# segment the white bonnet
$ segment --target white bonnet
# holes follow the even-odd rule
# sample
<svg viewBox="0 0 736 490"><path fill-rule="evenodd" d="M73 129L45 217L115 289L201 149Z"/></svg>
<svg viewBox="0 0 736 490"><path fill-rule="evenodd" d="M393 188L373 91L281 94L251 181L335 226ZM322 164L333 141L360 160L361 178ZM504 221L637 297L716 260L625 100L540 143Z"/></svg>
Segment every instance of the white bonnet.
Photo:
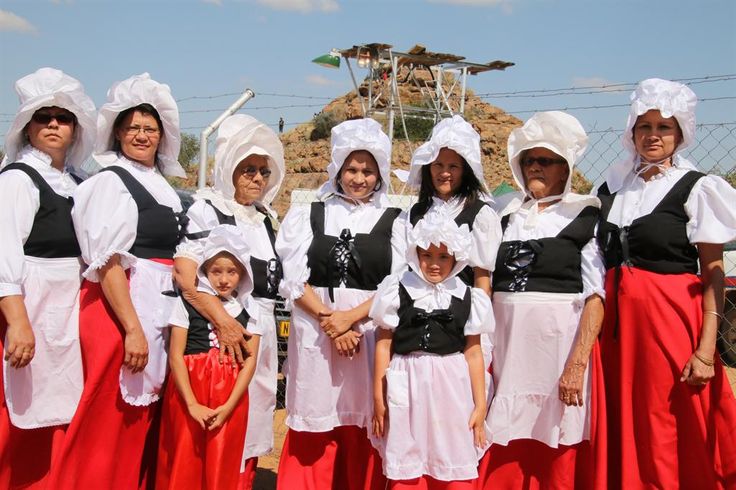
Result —
<svg viewBox="0 0 736 490"><path fill-rule="evenodd" d="M270 205L278 192L285 175L285 166L283 145L274 131L263 123L248 115L236 114L225 119L219 127L216 141L215 160L213 187L227 199L232 200L235 192L232 177L235 170L239 163L249 156L255 154L265 156L268 161L271 175L265 188L261 202Z"/></svg>
<svg viewBox="0 0 736 490"><path fill-rule="evenodd" d="M111 151L114 145L113 125L118 115L128 109L146 103L152 105L158 113L163 124L162 135L158 149L158 161L161 172L166 176L187 177L178 159L181 143L178 108L168 85L160 83L152 79L148 73L144 73L113 84L107 92L107 102L100 108L97 123L97 140L95 146L94 157L102 167L106 167L114 163L117 159L116 153Z"/></svg>
<svg viewBox="0 0 736 490"><path fill-rule="evenodd" d="M348 156L354 151L363 150L370 152L376 161L382 182L381 188L375 194L376 201L382 206L389 206L387 194L390 187L390 176L391 142L379 123L369 118L344 121L331 129L331 160L327 168L328 180L318 191L320 198L338 191L335 187L335 180Z"/></svg>
<svg viewBox="0 0 736 490"><path fill-rule="evenodd" d="M412 156L410 171L407 184L416 189L421 186L422 166L430 164L436 160L442 148L448 148L455 151L466 161L481 184L483 191L487 192L482 168L481 157L480 136L470 124L457 114L449 118L444 119L434 126L430 139L415 150Z"/></svg>
<svg viewBox="0 0 736 490"><path fill-rule="evenodd" d="M75 129L74 141L67 152L66 158L67 164L78 170L91 153L96 133L96 110L92 99L85 94L83 86L79 81L57 69L45 67L16 81L15 90L19 97L20 106L13 121L5 137L5 163L12 163L25 143L24 129L38 109L54 106L65 109L73 113L77 119L77 125Z"/></svg>
<svg viewBox="0 0 736 490"><path fill-rule="evenodd" d="M212 294L216 294L215 290L210 284L204 267L204 263L211 258L221 252L228 252L234 256L241 264L244 268L246 272L241 279L237 289L238 295L238 299L242 300L252 292L253 288L252 272L250 264L250 250L246 240L239 229L235 226L229 225L219 225L212 229L204 244L202 259L202 264L198 269L198 276L200 287L204 287L206 291Z"/></svg>
<svg viewBox="0 0 736 490"><path fill-rule="evenodd" d="M588 136L580 123L575 117L560 111L536 112L522 127L512 130L508 140L508 156L513 176L520 189L525 190L524 180L519 158L525 150L540 147L552 151L566 160L570 170L563 194L568 194L571 189L573 170L576 164L586 149L588 141Z"/></svg>
<svg viewBox="0 0 736 490"><path fill-rule="evenodd" d="M408 263L417 273L421 274L417 252L417 247L427 250L431 245L439 246L444 244L450 253L455 257L456 263L449 276L454 276L468 265L472 244L472 237L469 227L465 224L458 226L452 217L441 211L430 211L412 228L408 231L406 255Z"/></svg>

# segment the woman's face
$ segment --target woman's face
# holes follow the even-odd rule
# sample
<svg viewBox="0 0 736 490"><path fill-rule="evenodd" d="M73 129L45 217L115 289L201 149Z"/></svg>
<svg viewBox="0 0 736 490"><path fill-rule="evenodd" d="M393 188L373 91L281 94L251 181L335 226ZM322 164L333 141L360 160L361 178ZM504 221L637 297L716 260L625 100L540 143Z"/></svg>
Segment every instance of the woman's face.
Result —
<svg viewBox="0 0 736 490"><path fill-rule="evenodd" d="M551 196L559 195L563 193L569 176L569 170L567 162L559 155L552 151L546 148L537 147L527 150L520 159L520 163L523 175L525 187L532 195L536 199L540 199Z"/></svg>
<svg viewBox="0 0 736 490"><path fill-rule="evenodd" d="M682 133L678 123L674 117L667 118L663 118L659 110L651 110L638 117L633 129L633 138L636 150L644 161L653 163L662 161L672 156L676 148L683 141Z"/></svg>
<svg viewBox="0 0 736 490"><path fill-rule="evenodd" d="M262 198L265 189L269 181L271 173L266 156L254 154L247 157L239 163L234 172L232 178L235 189L235 194L234 198L240 205L251 205Z"/></svg>
<svg viewBox="0 0 736 490"><path fill-rule="evenodd" d="M456 262L454 256L448 252L446 245L442 244L438 247L432 243L426 250L417 246L417 252L420 268L425 279L429 282L435 284L439 283L446 279L454 267Z"/></svg>
<svg viewBox="0 0 736 490"><path fill-rule="evenodd" d="M143 113L139 111L133 111L124 118L120 126L116 132L116 138L119 140L122 152L125 157L150 167L154 165L157 150L162 136L160 128L156 119L153 115Z"/></svg>
<svg viewBox="0 0 736 490"><path fill-rule="evenodd" d="M430 164L430 172L432 179L433 188L437 196L443 200L447 200L454 196L458 191L462 182L464 167L464 162L461 156L453 150L448 148L441 148L436 160Z"/></svg>
<svg viewBox="0 0 736 490"><path fill-rule="evenodd" d="M69 111L55 106L40 108L34 113L30 121L26 127L27 136L30 144L37 149L53 157L60 156L63 160L67 150L73 142L76 125L76 117Z"/></svg>
<svg viewBox="0 0 736 490"><path fill-rule="evenodd" d="M346 159L341 169L340 174L338 179L343 193L353 199L365 202L369 199L372 193L375 189L380 179L379 169L375 159L370 152L363 150L359 150L351 153Z"/></svg>

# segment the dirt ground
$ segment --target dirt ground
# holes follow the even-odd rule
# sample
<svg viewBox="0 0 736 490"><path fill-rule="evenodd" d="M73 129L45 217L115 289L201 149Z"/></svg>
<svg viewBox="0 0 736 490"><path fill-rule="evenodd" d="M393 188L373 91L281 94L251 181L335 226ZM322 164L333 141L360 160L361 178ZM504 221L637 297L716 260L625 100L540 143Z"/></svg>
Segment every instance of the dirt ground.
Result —
<svg viewBox="0 0 736 490"><path fill-rule="evenodd" d="M259 463L254 484L254 490L274 490L276 486L276 472L283 442L287 429L284 421L286 414L284 409L276 410L274 421L274 450L271 455L266 456L259 458ZM727 368L727 373L731 386L736 394L736 368Z"/></svg>

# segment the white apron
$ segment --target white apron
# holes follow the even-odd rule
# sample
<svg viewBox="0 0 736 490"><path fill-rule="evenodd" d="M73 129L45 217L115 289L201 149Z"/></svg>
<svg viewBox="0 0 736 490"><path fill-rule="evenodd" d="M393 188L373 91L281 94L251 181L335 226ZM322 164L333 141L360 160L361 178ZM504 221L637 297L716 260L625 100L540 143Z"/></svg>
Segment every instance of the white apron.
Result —
<svg viewBox="0 0 736 490"><path fill-rule="evenodd" d="M23 368L17 369L10 366L8 361L4 361L4 389L11 423L22 430L68 424L75 413L83 388L83 373L79 334L79 301L82 266L79 258L42 258L25 256L25 276L23 280L24 301L35 338L35 355L31 362Z"/></svg>
<svg viewBox="0 0 736 490"><path fill-rule="evenodd" d="M177 297L161 294L165 291L173 292L172 266L145 259L138 259L130 272L130 296L148 343L149 354L148 363L142 372L134 373L125 366L121 367L120 376L121 395L126 403L136 406L146 406L159 400L161 390L167 371L168 365L167 361L168 321Z"/></svg>
<svg viewBox="0 0 736 490"><path fill-rule="evenodd" d="M264 298L254 298L259 307L259 315L258 322L263 325L263 333L261 337L255 373L248 387L249 407L248 422L241 471L244 472L245 461L250 458L262 456L270 453L273 448L273 418L276 402L277 380L278 368L276 327L274 313L275 301Z"/></svg>

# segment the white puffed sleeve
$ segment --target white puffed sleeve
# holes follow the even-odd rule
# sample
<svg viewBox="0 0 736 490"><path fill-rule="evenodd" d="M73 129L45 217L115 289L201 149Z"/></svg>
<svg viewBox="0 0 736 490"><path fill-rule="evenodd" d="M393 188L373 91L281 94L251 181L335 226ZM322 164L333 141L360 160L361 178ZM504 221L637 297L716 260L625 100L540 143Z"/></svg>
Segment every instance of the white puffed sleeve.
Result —
<svg viewBox="0 0 736 490"><path fill-rule="evenodd" d="M471 335L488 334L490 339L493 339L493 334L495 331L495 319L491 301L488 295L480 288L471 288L471 309L469 317L464 329L464 335Z"/></svg>
<svg viewBox="0 0 736 490"><path fill-rule="evenodd" d="M187 234L192 234L213 229L218 224L216 214L207 212L211 207L203 200L196 200L187 211L187 216L189 220L187 224ZM192 239L185 236L176 248L175 258L183 257L191 260L201 265L205 239L206 238ZM214 216L214 224L212 221L212 216Z"/></svg>
<svg viewBox="0 0 736 490"><path fill-rule="evenodd" d="M378 287L376 293L373 297L372 305L369 312L369 316L377 326L393 331L397 327L399 322L398 309L400 305L399 290L399 279L400 275L393 274L385 277Z"/></svg>
<svg viewBox="0 0 736 490"><path fill-rule="evenodd" d="M491 272L495 269L495 265L498 249L502 239L502 233L500 219L496 212L489 206L483 206L476 216L471 234L473 239L473 243L469 258L471 266L487 270Z"/></svg>
<svg viewBox="0 0 736 490"><path fill-rule="evenodd" d="M313 239L313 235L310 222L310 214L311 206L294 206L287 213L279 229L275 245L278 254L282 261L284 277L279 286L279 294L289 302L300 298L304 292L304 287L308 280L311 271L307 266L307 253Z"/></svg>
<svg viewBox="0 0 736 490"><path fill-rule="evenodd" d="M8 170L0 175L0 219L2 238L0 242L0 298L7 296L18 295L22 294L21 284L24 276L25 256L23 247L31 232L36 214L40 205L39 191L28 175L19 170Z"/></svg>
<svg viewBox="0 0 736 490"><path fill-rule="evenodd" d="M407 230L408 214L403 210L396 218L393 223L392 229L391 246L392 253L391 272L393 274L399 274L407 269L406 255L407 241Z"/></svg>
<svg viewBox="0 0 736 490"><path fill-rule="evenodd" d="M83 260L89 265L83 276L93 282L99 282L97 271L115 254L119 254L122 267L126 269L134 265L137 259L127 251L132 247L137 234L138 210L135 202L120 178L112 172L101 172L76 187L74 195L74 203L72 214L75 231L80 247Z"/></svg>
<svg viewBox="0 0 736 490"><path fill-rule="evenodd" d="M603 299L605 299L605 266L602 254L599 248L596 237L597 233L597 225L596 231L591 239L583 248L581 254L581 269L583 285L583 298L586 299L592 295L597 294Z"/></svg>
<svg viewBox="0 0 736 490"><path fill-rule="evenodd" d="M686 228L688 238L691 244L704 243L723 244L736 239L736 197L736 190L722 178L712 175L707 175L695 183L685 204L685 209L689 219Z"/></svg>
<svg viewBox="0 0 736 490"><path fill-rule="evenodd" d="M189 329L189 316L185 306L182 298L177 298L177 300L174 304L168 321L168 325L182 328Z"/></svg>

